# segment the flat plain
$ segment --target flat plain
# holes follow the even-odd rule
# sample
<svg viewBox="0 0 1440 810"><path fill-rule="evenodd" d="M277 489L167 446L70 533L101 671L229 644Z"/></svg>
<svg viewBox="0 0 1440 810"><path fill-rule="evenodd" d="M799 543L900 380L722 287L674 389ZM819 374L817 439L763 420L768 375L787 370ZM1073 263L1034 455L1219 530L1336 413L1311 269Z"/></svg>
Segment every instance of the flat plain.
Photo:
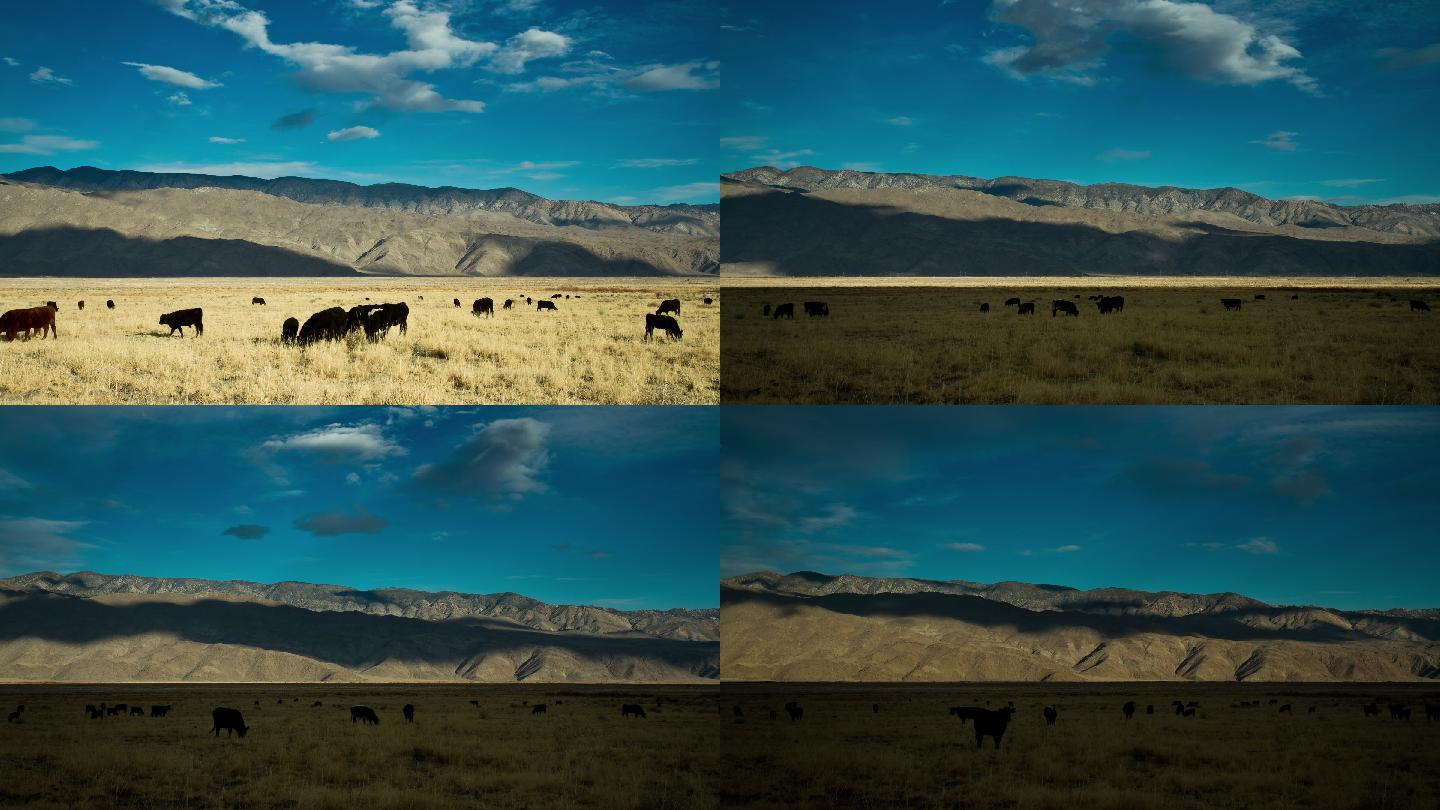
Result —
<svg viewBox="0 0 1440 810"><path fill-rule="evenodd" d="M722 715L726 720L721 806L767 808L1124 808L1128 810L1228 808L1413 809L1440 807L1440 722L1425 720L1424 702L1440 703L1440 694L1433 686L1252 684L1129 684L1068 686L1044 684L828 685L727 683L721 688ZM1017 710L997 751L991 738L977 750L973 725L947 713L952 705L998 709L1013 701ZM1412 720L1390 720L1389 702L1408 704ZM1175 716L1171 701L1198 702L1194 717ZM782 706L792 700L803 709L802 718L792 722ZM1057 708L1057 724L1048 727L1042 714L1045 705ZM1121 708L1126 701L1136 701L1137 713L1127 722ZM1365 716L1362 705L1379 700L1380 716Z"/></svg>
<svg viewBox="0 0 1440 810"><path fill-rule="evenodd" d="M1440 307L1440 287L1426 279L1373 280L1249 278L1202 279L1068 278L918 280L878 279L725 279L728 308L723 326L721 399L726 403L991 404L1440 404L1440 325L1429 311L1411 311L1411 298ZM1101 315L1089 295L1123 295L1124 311ZM794 320L765 317L764 305L795 304ZM826 301L829 317L806 317L802 302ZM1074 302L1079 316L1052 315L1053 300ZM1022 316L1004 301L1035 302L1035 315ZM1232 312L1221 305L1221 298L1240 298L1244 306Z"/></svg>
<svg viewBox="0 0 1440 810"><path fill-rule="evenodd" d="M510 687L275 685L204 686L115 684L76 686L9 686L0 691L0 706L24 705L23 720L0 727L0 757L6 763L0 805L39 808L460 808L699 808L716 806L720 743L716 735L716 687L527 685ZM244 738L211 734L213 707L239 708L249 729ZM88 719L85 704L143 705L146 715ZM375 710L380 725L352 722L349 707L362 704ZM622 704L641 704L645 718L621 717ZM149 717L151 705L173 705L167 717ZM405 722L400 708L414 704L415 722ZM544 714L531 714L540 703L548 705Z"/></svg>
<svg viewBox="0 0 1440 810"><path fill-rule="evenodd" d="M464 279L371 277L359 279L11 279L0 281L0 311L56 301L58 339L0 341L0 404L715 404L719 393L720 306L714 279L612 279L520 277ZM296 346L281 343L281 323L289 316L300 320L329 307L405 301L410 309L407 334L395 331L373 344L357 333L342 341ZM667 297L681 300L683 339L644 339L645 316ZM204 336L173 337L158 321L162 313L194 307L204 310ZM472 303L480 297L493 298L494 318L472 316ZM538 312L525 298L550 301L555 294L556 312ZM501 309L506 298L517 301L513 310Z"/></svg>

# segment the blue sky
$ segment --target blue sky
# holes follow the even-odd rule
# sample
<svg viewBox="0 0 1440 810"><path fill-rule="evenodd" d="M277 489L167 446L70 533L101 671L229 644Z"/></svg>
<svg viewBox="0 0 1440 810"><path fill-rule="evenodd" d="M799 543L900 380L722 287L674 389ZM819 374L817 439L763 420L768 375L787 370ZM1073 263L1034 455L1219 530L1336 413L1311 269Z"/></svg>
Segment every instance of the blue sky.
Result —
<svg viewBox="0 0 1440 810"><path fill-rule="evenodd" d="M996 582L1012 580L1087 588L1108 586L1204 593L1232 591L1277 604L1318 604L1342 608L1440 607L1440 554L1435 543L1440 513L1440 410L1423 408L1149 407L829 407L723 409L721 573L724 577L761 569Z"/></svg>
<svg viewBox="0 0 1440 810"><path fill-rule="evenodd" d="M1342 203L1440 201L1440 148L1434 136L1440 117L1440 17L1432 0L1225 0L1206 4L1173 0L903 0L879 5L861 0L775 2L740 0L729 5L723 27L722 152L725 171L760 165L1039 178L1197 187L1236 186L1267 197L1310 197Z"/></svg>
<svg viewBox="0 0 1440 810"><path fill-rule="evenodd" d="M0 409L0 576L43 570L262 581L294 580L370 588L390 586L483 593L513 591L551 603L595 604L624 609L716 606L718 415L716 408L575 407L535 408L12 407Z"/></svg>
<svg viewBox="0 0 1440 810"><path fill-rule="evenodd" d="M713 202L717 199L718 14L706 0L643 0L595 3L566 0L51 0L7 4L0 34L0 172L45 165L330 178L366 184L389 181L485 188L516 186L548 197L632 203Z"/></svg>

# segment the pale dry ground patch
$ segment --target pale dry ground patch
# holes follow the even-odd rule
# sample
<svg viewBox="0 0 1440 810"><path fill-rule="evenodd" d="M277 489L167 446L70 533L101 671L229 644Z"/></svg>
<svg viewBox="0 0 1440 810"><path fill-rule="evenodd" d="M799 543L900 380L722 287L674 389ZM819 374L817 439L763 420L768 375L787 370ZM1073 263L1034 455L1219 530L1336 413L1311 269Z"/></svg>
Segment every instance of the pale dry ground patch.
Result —
<svg viewBox="0 0 1440 810"><path fill-rule="evenodd" d="M356 279L11 279L0 281L0 310L58 302L58 339L0 342L0 402L32 404L709 404L718 402L720 302L713 279L447 278L364 278ZM331 306L349 307L366 302L405 302L410 306L409 329L372 344L357 334L345 340L300 347L280 343L281 323L289 316L301 320ZM665 298L681 299L683 340L644 340L644 315ZM204 308L204 336L172 337L157 323L161 313L193 307ZM472 302L481 296L495 299L495 318L472 317ZM548 300L555 292L573 297L556 300L558 312L538 312L523 299ZM505 298L517 299L514 310L501 310ZM265 298L266 306L251 305L255 296Z"/></svg>
<svg viewBox="0 0 1440 810"><path fill-rule="evenodd" d="M1440 404L1440 322L1430 313L1409 311L1410 297L1440 303L1436 286L1309 287L1299 281L1273 286L1216 284L1202 287L1158 283L1072 284L1049 279L1005 286L943 285L733 286L727 278L727 309L722 346L722 401L738 403L1169 404ZM1100 290L1126 297L1124 312L1102 316L1086 297ZM799 312L793 321L763 317L763 305L793 302ZM829 303L829 318L807 318L799 304L810 299ZM1051 317L1052 298L1075 302L1080 317ZM1003 302L1012 296L1037 303L1035 316L1020 316ZM1243 298L1243 310L1228 313L1220 303L1222 296Z"/></svg>
<svg viewBox="0 0 1440 810"><path fill-rule="evenodd" d="M722 715L725 720L721 806L763 808L1033 808L1037 810L1180 810L1313 808L1317 810L1418 810L1440 806L1440 723L1424 720L1423 703L1440 700L1437 690L1379 684L1314 687L1294 684L1113 684L1070 687L1041 684L948 684L909 689L876 684L821 688L803 684L726 685L722 687ZM989 737L977 751L973 726L947 714L950 706L1002 707L1012 700L1017 709L998 751ZM1391 699L1411 706L1413 720L1392 721L1384 704ZM1180 718L1170 708L1171 700L1198 701L1197 717ZM804 709L802 720L791 722L782 706L793 699ZM1380 699L1381 717L1365 717L1360 705ZM1057 725L1046 726L1042 707L1057 707ZM1120 706L1133 699L1139 707L1127 723ZM1260 700L1258 708L1234 707L1241 701ZM1293 714L1279 714L1279 705L1289 703Z"/></svg>
<svg viewBox="0 0 1440 810"><path fill-rule="evenodd" d="M396 808L702 808L718 806L719 753L715 687L643 686L479 686L467 688L401 685L351 687L327 685L180 686L111 684L85 686L0 688L2 705L25 704L24 721L0 726L0 756L7 765L0 786L0 805L40 808ZM239 708L250 730L244 738L210 735L212 708ZM148 716L88 719L83 706L102 702L144 705ZM351 705L369 705L381 719L378 726L351 723ZM621 718L620 707L627 702L644 706L645 719ZM174 707L166 718L149 718L149 706L169 703ZM406 702L415 705L415 723L405 723L400 709ZM535 703L549 704L544 715L531 715Z"/></svg>
<svg viewBox="0 0 1440 810"><path fill-rule="evenodd" d="M1226 288L1256 290L1275 289L1350 289L1354 290L1395 289L1438 289L1440 281L1433 277L1278 276L1088 276L1080 277L1033 276L775 276L766 274L767 263L728 263L723 265L721 283L722 287L809 288L865 287L870 288L949 287L1004 290L1019 289L1072 288L1076 290L1176 288Z"/></svg>

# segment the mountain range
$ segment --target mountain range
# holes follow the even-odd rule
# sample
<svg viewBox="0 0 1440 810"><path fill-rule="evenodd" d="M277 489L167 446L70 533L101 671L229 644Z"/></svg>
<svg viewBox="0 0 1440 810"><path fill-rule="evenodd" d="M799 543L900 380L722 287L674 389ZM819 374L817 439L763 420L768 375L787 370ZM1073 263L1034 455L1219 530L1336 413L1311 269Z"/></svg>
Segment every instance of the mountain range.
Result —
<svg viewBox="0 0 1440 810"><path fill-rule="evenodd" d="M766 165L721 176L722 210L728 236L721 248L724 273L737 275L858 276L1021 276L1140 275L1411 276L1440 274L1440 204L1340 206L1313 200L1271 200L1236 188L1192 189L1107 183L1092 185L1020 177L984 178L801 168L782 170Z"/></svg>
<svg viewBox="0 0 1440 810"><path fill-rule="evenodd" d="M337 181L289 177L267 180L254 177L39 167L0 176L0 274L15 276L226 276L387 274L392 275L639 276L713 274L718 271L719 211L716 205L622 206L590 201L550 200L513 188L487 190L390 184L364 186Z"/></svg>
<svg viewBox="0 0 1440 810"><path fill-rule="evenodd" d="M1192 594L1111 588L1084 590L1052 585L837 576L801 571L789 575L758 571L721 582L722 668L727 680L800 681L1423 681L1440 679L1440 610L1340 610L1314 606L1274 606L1236 593Z"/></svg>
<svg viewBox="0 0 1440 810"><path fill-rule="evenodd" d="M0 679L16 681L271 681L702 682L719 677L718 610L622 611L593 606L551 605L513 593L477 594L390 589L367 590L299 582L262 583L79 573L38 572L0 580Z"/></svg>

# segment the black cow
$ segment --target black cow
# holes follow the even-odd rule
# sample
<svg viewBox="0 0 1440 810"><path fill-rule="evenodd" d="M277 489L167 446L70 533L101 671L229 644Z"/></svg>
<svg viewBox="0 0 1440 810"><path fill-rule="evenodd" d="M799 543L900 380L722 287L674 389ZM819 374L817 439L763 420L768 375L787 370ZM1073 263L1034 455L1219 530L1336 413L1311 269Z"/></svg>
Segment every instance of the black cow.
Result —
<svg viewBox="0 0 1440 810"><path fill-rule="evenodd" d="M371 310L365 318L363 324L367 337L374 340L387 334L390 328L397 327L402 335L407 332L409 309L407 303L402 302L394 304L387 303Z"/></svg>
<svg viewBox="0 0 1440 810"><path fill-rule="evenodd" d="M203 324L202 317L203 313L201 308L193 308L173 312L162 315L159 320L159 325L171 327L171 337L178 331L183 338L183 327L188 326L195 328L195 336L203 335Z"/></svg>
<svg viewBox="0 0 1440 810"><path fill-rule="evenodd" d="M536 312L548 310L553 311L558 311L556 305L551 301L545 301L541 300L536 305Z"/></svg>
<svg viewBox="0 0 1440 810"><path fill-rule="evenodd" d="M1055 725L1058 715L1057 711L1054 707L1046 706L1043 710L1043 715L1046 721L1047 725Z"/></svg>
<svg viewBox="0 0 1440 810"><path fill-rule="evenodd" d="M643 707L637 704L622 704L621 711L622 718L632 716L642 719L646 717L646 713Z"/></svg>
<svg viewBox="0 0 1440 810"><path fill-rule="evenodd" d="M1099 296L1095 302L1100 314L1109 314L1113 312L1121 312L1124 308L1125 300L1123 296Z"/></svg>
<svg viewBox="0 0 1440 810"><path fill-rule="evenodd" d="M528 305L534 303L533 299L527 296L526 300L526 304Z"/></svg>
<svg viewBox="0 0 1440 810"><path fill-rule="evenodd" d="M300 328L300 323L298 319L294 317L288 317L282 324L282 343L293 343L297 340Z"/></svg>
<svg viewBox="0 0 1440 810"><path fill-rule="evenodd" d="M322 340L341 340L353 327L355 322L351 320L350 315L342 307L333 307L311 315L299 330L297 340L302 345Z"/></svg>
<svg viewBox="0 0 1440 810"><path fill-rule="evenodd" d="M1266 294L1257 294L1254 296L1254 300L1266 300Z"/></svg>
<svg viewBox="0 0 1440 810"><path fill-rule="evenodd" d="M212 709L212 718L213 724L212 731L216 737L222 728L227 731L227 738L234 732L242 738L246 735L248 729L239 710L231 708L221 708Z"/></svg>
<svg viewBox="0 0 1440 810"><path fill-rule="evenodd" d="M647 313L645 317L645 329L644 340L650 340L655 329L662 329L670 339L678 340L682 338L682 331L676 319L670 316Z"/></svg>
<svg viewBox="0 0 1440 810"><path fill-rule="evenodd" d="M829 313L828 303L822 302L807 301L803 303L803 308L808 317L828 317Z"/></svg>
<svg viewBox="0 0 1440 810"><path fill-rule="evenodd" d="M129 714L131 716L144 716L145 712L142 706L137 705L130 707Z"/></svg>
<svg viewBox="0 0 1440 810"><path fill-rule="evenodd" d="M264 299L260 297L252 297L252 305L267 305Z"/></svg>
<svg viewBox="0 0 1440 810"><path fill-rule="evenodd" d="M17 709L9 714L7 718L8 722L16 723L21 722L24 707L22 705L17 707Z"/></svg>
<svg viewBox="0 0 1440 810"><path fill-rule="evenodd" d="M982 303L979 308L979 312L983 313L987 313L990 311L990 307L988 303Z"/></svg>
<svg viewBox="0 0 1440 810"><path fill-rule="evenodd" d="M53 311L57 313L59 308L57 302L53 301L47 301L45 305Z"/></svg>
<svg viewBox="0 0 1440 810"><path fill-rule="evenodd" d="M1064 300L1052 300L1052 318L1061 312L1069 316L1078 316L1079 312L1077 307L1073 302Z"/></svg>
<svg viewBox="0 0 1440 810"><path fill-rule="evenodd" d="M165 717L171 709L171 705L166 704L164 705L152 705L150 708L150 717L155 718Z"/></svg>
<svg viewBox="0 0 1440 810"><path fill-rule="evenodd" d="M975 712L981 710L968 707L950 707L949 714L957 717L961 720L962 725L975 716Z"/></svg>
<svg viewBox="0 0 1440 810"><path fill-rule="evenodd" d="M1410 310L1415 311L1430 312L1431 310L1427 302L1416 299L1411 299L1409 302Z"/></svg>
<svg viewBox="0 0 1440 810"><path fill-rule="evenodd" d="M512 309L514 304L514 299L506 299L503 304L502 309Z"/></svg>
<svg viewBox="0 0 1440 810"><path fill-rule="evenodd" d="M975 734L978 749L983 746L983 739L987 736L994 738L996 750L999 749L1003 736L1010 720L1015 711L1013 707L1007 707L997 710L975 709L973 714Z"/></svg>
<svg viewBox="0 0 1440 810"><path fill-rule="evenodd" d="M1364 716L1379 716L1379 706L1375 703L1370 703L1372 704L1363 705L1362 708Z"/></svg>
<svg viewBox="0 0 1440 810"><path fill-rule="evenodd" d="M1131 719L1134 713L1136 704L1132 701L1128 701L1122 706L1122 710L1127 721Z"/></svg>
<svg viewBox="0 0 1440 810"><path fill-rule="evenodd" d="M366 724L378 725L380 721L378 716L373 709L367 706L351 706L350 711L352 719L352 725L356 722L362 721Z"/></svg>
<svg viewBox="0 0 1440 810"><path fill-rule="evenodd" d="M543 714L547 713L547 704L536 704L531 711L532 715L539 714Z"/></svg>
<svg viewBox="0 0 1440 810"><path fill-rule="evenodd" d="M460 299L456 298L454 300L454 306L457 308L461 307L461 304Z"/></svg>
<svg viewBox="0 0 1440 810"><path fill-rule="evenodd" d="M85 301L81 300L76 303L78 304L77 305L79 310L83 310L85 306Z"/></svg>
<svg viewBox="0 0 1440 810"><path fill-rule="evenodd" d="M1318 707L1313 705L1307 708L1307 714L1311 714L1316 713Z"/></svg>
<svg viewBox="0 0 1440 810"><path fill-rule="evenodd" d="M558 299L562 298L562 294L558 293L551 295L552 300L553 299Z"/></svg>
<svg viewBox="0 0 1440 810"><path fill-rule="evenodd" d="M1005 306L1015 306L1021 303L1020 299L1017 297L1010 297L1005 302Z"/></svg>
<svg viewBox="0 0 1440 810"><path fill-rule="evenodd" d="M872 704L872 713L878 714L880 710L879 704Z"/></svg>
<svg viewBox="0 0 1440 810"><path fill-rule="evenodd" d="M1410 717L1410 711L1406 706L1391 704L1388 707L1390 715L1393 720L1403 719L1408 720Z"/></svg>
<svg viewBox="0 0 1440 810"><path fill-rule="evenodd" d="M126 714L129 708L127 704L117 704L111 708L115 711L112 713L120 714Z"/></svg>
<svg viewBox="0 0 1440 810"><path fill-rule="evenodd" d="M779 318L793 319L794 315L794 308L793 303L784 303L776 306L773 310L772 315L772 319L781 319Z"/></svg>
<svg viewBox="0 0 1440 810"><path fill-rule="evenodd" d="M1234 298L1224 298L1219 300L1226 311L1237 311L1241 310L1243 303L1242 299Z"/></svg>
<svg viewBox="0 0 1440 810"><path fill-rule="evenodd" d="M95 710L90 710L88 714L89 718L93 720L98 719L103 719L105 713L97 709L93 709Z"/></svg>
<svg viewBox="0 0 1440 810"><path fill-rule="evenodd" d="M84 711L88 714L93 714L96 710L95 704L86 704Z"/></svg>
<svg viewBox="0 0 1440 810"><path fill-rule="evenodd" d="M732 708L732 715L738 718L743 716L743 712L742 708L738 705L734 705Z"/></svg>
<svg viewBox="0 0 1440 810"><path fill-rule="evenodd" d="M477 317L483 315L489 317L493 317L494 311L494 303L491 298L487 297L475 300L472 307L472 314Z"/></svg>
<svg viewBox="0 0 1440 810"><path fill-rule="evenodd" d="M1434 720L1440 720L1440 704L1431 704L1427 703L1425 706L1425 713L1427 721Z"/></svg>
<svg viewBox="0 0 1440 810"><path fill-rule="evenodd" d="M1034 302L1020 303L1017 309L1017 314L1024 315L1033 315L1035 311L1035 306Z"/></svg>
<svg viewBox="0 0 1440 810"><path fill-rule="evenodd" d="M713 299L709 297L703 298L703 303L707 305L713 304Z"/></svg>
<svg viewBox="0 0 1440 810"><path fill-rule="evenodd" d="M113 300L107 300L106 305L108 309L114 309L115 307Z"/></svg>
<svg viewBox="0 0 1440 810"><path fill-rule="evenodd" d="M402 708L402 713L406 721L413 723L414 719L414 705L406 703Z"/></svg>
<svg viewBox="0 0 1440 810"><path fill-rule="evenodd" d="M801 720L803 717L804 711L802 707L792 702L784 707L789 717L792 722Z"/></svg>
<svg viewBox="0 0 1440 810"><path fill-rule="evenodd" d="M771 315L771 304L767 303L763 305L762 314L763 317L767 317Z"/></svg>
<svg viewBox="0 0 1440 810"><path fill-rule="evenodd" d="M317 700L312 703L312 708L319 707L323 707L323 701Z"/></svg>
<svg viewBox="0 0 1440 810"><path fill-rule="evenodd" d="M1293 714L1292 708L1291 704L1286 704L1280 705L1279 713L1286 713Z"/></svg>
<svg viewBox="0 0 1440 810"><path fill-rule="evenodd" d="M655 314L663 315L668 313L681 314L681 305L679 299L667 299L662 301L657 309Z"/></svg>

